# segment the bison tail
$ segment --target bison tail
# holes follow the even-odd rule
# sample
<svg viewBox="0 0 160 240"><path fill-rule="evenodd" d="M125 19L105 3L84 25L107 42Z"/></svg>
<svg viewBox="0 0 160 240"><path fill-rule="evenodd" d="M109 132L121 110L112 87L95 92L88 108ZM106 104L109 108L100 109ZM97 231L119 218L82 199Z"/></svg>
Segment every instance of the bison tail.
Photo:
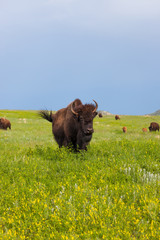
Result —
<svg viewBox="0 0 160 240"><path fill-rule="evenodd" d="M48 110L42 110L38 112L38 115L42 118L46 119L47 120L50 122L54 121L53 120L52 113L52 111L49 112Z"/></svg>

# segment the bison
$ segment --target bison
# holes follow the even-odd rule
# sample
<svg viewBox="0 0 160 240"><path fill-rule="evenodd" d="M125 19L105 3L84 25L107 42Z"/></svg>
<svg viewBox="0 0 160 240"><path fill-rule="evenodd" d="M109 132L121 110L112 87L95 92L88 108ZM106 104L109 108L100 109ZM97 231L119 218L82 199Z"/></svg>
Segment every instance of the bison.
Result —
<svg viewBox="0 0 160 240"><path fill-rule="evenodd" d="M4 118L0 118L0 129L7 130L7 128L11 129L11 124L9 120Z"/></svg>
<svg viewBox="0 0 160 240"><path fill-rule="evenodd" d="M64 146L67 147L72 147L76 151L83 150L87 150L87 146L91 140L93 132L94 132L93 127L93 120L97 113L96 109L97 111L98 106L97 102L93 100L94 101L96 105L90 104L85 104L83 105L80 99L76 99L66 107L59 110L54 114L52 114L52 111L45 110L39 111L39 115L50 122L52 122L52 132L55 139L59 146L60 147Z"/></svg>
<svg viewBox="0 0 160 240"><path fill-rule="evenodd" d="M120 120L120 117L117 115L115 115L115 120Z"/></svg>
<svg viewBox="0 0 160 240"><path fill-rule="evenodd" d="M125 134L127 131L127 127L123 127L122 129Z"/></svg>
<svg viewBox="0 0 160 240"><path fill-rule="evenodd" d="M99 112L98 115L101 119L103 116L101 112Z"/></svg>
<svg viewBox="0 0 160 240"><path fill-rule="evenodd" d="M151 122L149 127L149 131L154 131L158 130L159 132L159 124L155 122Z"/></svg>
<svg viewBox="0 0 160 240"><path fill-rule="evenodd" d="M143 133L144 132L147 132L147 128L142 128Z"/></svg>

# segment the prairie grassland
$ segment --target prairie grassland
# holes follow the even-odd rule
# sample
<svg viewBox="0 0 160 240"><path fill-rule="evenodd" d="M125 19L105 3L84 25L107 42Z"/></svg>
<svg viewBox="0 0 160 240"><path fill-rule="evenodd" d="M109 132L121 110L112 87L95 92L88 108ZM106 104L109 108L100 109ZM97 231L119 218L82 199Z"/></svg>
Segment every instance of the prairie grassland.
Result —
<svg viewBox="0 0 160 240"><path fill-rule="evenodd" d="M0 111L0 117L6 117L12 122L12 130L0 131L0 190L1 194L0 201L0 239L70 239L117 239L160 239L160 132L142 132L143 127L148 128L150 122L155 121L160 123L160 117L134 116L121 116L121 120L115 120L113 116L106 116L102 118L96 117L94 121L94 128L95 132L87 152L82 152L77 154L63 148L59 149L53 138L50 123L38 117L35 111ZM127 133L122 132L122 126L127 126Z"/></svg>

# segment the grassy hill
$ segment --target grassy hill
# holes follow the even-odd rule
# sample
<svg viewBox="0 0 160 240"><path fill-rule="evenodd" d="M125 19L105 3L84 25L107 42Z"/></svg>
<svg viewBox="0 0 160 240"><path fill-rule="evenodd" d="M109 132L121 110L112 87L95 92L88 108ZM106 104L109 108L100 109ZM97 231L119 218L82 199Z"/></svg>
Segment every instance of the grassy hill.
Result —
<svg viewBox="0 0 160 240"><path fill-rule="evenodd" d="M10 239L14 240L21 239L78 239L155 239L159 240L160 206L160 201L159 197L160 189L160 132L142 132L142 127L148 127L151 121L160 122L160 116L121 116L121 121L116 121L112 115L104 116L102 119L97 116L94 120L94 128L95 132L87 152L83 152L76 154L64 148L59 149L53 138L51 128L51 123L39 118L35 111L0 111L0 117L6 117L12 122L12 130L4 131L0 129L0 186L1 190L0 213L0 239ZM122 132L122 126L127 126L127 133Z"/></svg>
<svg viewBox="0 0 160 240"><path fill-rule="evenodd" d="M156 116L160 116L160 110L158 110L153 113L152 113L148 115Z"/></svg>

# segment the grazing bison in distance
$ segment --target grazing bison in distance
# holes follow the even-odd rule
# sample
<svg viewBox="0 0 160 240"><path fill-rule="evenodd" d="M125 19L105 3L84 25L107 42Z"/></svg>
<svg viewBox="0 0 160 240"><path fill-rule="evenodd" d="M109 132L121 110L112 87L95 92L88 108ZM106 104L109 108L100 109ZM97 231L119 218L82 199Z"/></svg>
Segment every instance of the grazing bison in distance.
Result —
<svg viewBox="0 0 160 240"><path fill-rule="evenodd" d="M115 115L115 120L120 120L120 117L117 115Z"/></svg>
<svg viewBox="0 0 160 240"><path fill-rule="evenodd" d="M0 118L0 129L7 130L7 128L11 129L11 124L9 120L4 118Z"/></svg>
<svg viewBox="0 0 160 240"><path fill-rule="evenodd" d="M127 127L123 127L122 129L125 134L127 131Z"/></svg>
<svg viewBox="0 0 160 240"><path fill-rule="evenodd" d="M143 133L144 132L147 132L147 128L142 128Z"/></svg>
<svg viewBox="0 0 160 240"><path fill-rule="evenodd" d="M149 131L154 131L158 130L159 132L159 124L155 122L151 122L149 127Z"/></svg>
<svg viewBox="0 0 160 240"><path fill-rule="evenodd" d="M93 99L96 105L90 104L82 104L81 100L77 99L76 99L71 103L65 108L59 110L54 114L52 114L52 111L50 112L46 110L39 111L39 115L43 118L51 122L52 122L52 131L55 139L59 146L60 147L64 146L66 147L70 147L72 146L75 151L80 150L78 149L87 150L87 146L91 140L93 132L94 132L93 127L93 119L97 114L96 109L97 111L98 105Z"/></svg>
<svg viewBox="0 0 160 240"><path fill-rule="evenodd" d="M101 119L103 117L102 113L100 113L102 112L98 113L98 115Z"/></svg>

